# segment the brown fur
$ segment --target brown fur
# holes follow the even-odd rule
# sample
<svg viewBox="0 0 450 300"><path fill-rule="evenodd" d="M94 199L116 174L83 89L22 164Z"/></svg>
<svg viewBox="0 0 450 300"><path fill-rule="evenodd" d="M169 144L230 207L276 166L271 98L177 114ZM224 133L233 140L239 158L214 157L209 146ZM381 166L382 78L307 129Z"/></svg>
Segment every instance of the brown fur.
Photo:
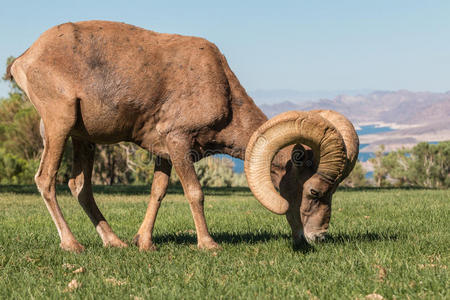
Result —
<svg viewBox="0 0 450 300"><path fill-rule="evenodd" d="M66 139L71 136L74 146L74 165L69 187L95 226L105 246L127 246L114 233L99 210L93 197L90 180L92 171L94 147L95 143L114 143L122 141L131 141L153 153L158 158L146 217L134 239L141 250L153 250L152 233L159 206L166 192L172 166L176 170L191 208L196 228L199 248L218 248L208 231L203 210L204 197L193 166L194 161L215 153L224 153L243 159L249 138L267 119L246 92L215 45L201 38L169 34L162 34L121 23L99 21L61 24L48 30L20 57L9 66L7 72L26 93L42 118L44 150L35 180L60 235L62 248L71 251L82 251L83 247L75 238L64 219L56 199L55 180ZM278 153L273 162L273 182L292 204L287 215L296 240L301 230L300 214L299 210L303 183L312 175L314 165L301 172L289 165L291 146Z"/></svg>
<svg viewBox="0 0 450 300"><path fill-rule="evenodd" d="M136 242L143 250L153 248L151 234L158 207L166 190L171 167L176 169L191 207L198 235L198 243L200 248L214 248L218 246L209 235L203 213L203 194L192 164L203 157L216 153L225 153L243 159L246 145L252 133L267 119L244 90L215 45L201 38L159 33L120 23L100 21L68 23L54 27L43 33L24 55L7 68L27 94L42 118L45 130L43 158L36 177L36 181L60 234L62 248L80 252L83 248L74 237L63 218L56 200L54 183L65 140L70 136L76 141L73 177L69 184L73 194L77 197L96 227L105 245L123 246L95 205L90 186L90 176L92 169L91 145L98 143L114 143L122 141L131 141L150 151L157 156L162 165L157 164L147 216L136 236ZM75 163L83 157L83 164Z"/></svg>

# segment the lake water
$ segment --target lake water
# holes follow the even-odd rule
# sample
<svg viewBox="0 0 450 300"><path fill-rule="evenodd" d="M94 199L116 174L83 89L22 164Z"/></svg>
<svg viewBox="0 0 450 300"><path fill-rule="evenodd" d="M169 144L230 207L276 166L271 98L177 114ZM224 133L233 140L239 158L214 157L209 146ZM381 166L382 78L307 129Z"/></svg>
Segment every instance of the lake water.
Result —
<svg viewBox="0 0 450 300"><path fill-rule="evenodd" d="M389 127L385 126L386 127L378 127L375 125L369 125L365 126L360 126L360 130L357 130L358 135L371 134L387 132L393 131L393 129ZM364 162L370 159L371 158L375 157L375 154L372 152L360 152L358 157L360 161ZM369 145L370 144L360 144L359 150L360 148L360 150Z"/></svg>
<svg viewBox="0 0 450 300"><path fill-rule="evenodd" d="M360 130L357 130L358 135L371 134L393 131L393 129L389 127L385 126L386 127L378 127L375 125L367 125L365 126L360 126ZM233 171L237 173L242 173L244 170L244 163L242 160L231 157L227 155L216 155L216 157L220 157L218 158L225 157L230 158L234 163ZM371 152L367 152L367 153L364 152L359 154L359 160L363 162L364 162L373 157L375 157L375 154ZM360 146L360 150L369 145L367 144L361 144Z"/></svg>
<svg viewBox="0 0 450 300"><path fill-rule="evenodd" d="M393 131L393 129L389 127L385 126L383 127L379 127L375 125L368 125L364 126L360 126L360 128L361 129L357 130L358 135L370 134L381 133L386 132Z"/></svg>

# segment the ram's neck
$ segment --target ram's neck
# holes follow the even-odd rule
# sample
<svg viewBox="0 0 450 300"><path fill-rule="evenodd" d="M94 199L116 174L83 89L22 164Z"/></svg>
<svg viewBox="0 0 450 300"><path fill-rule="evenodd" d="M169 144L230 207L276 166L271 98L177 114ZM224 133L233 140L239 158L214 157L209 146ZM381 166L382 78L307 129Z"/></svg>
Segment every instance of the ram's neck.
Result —
<svg viewBox="0 0 450 300"><path fill-rule="evenodd" d="M237 96L235 92L231 104L231 109L230 118L226 126L217 133L216 140L223 148L223 152L237 158L244 160L245 156L245 150L252 135L259 127L267 121L267 118L262 111L258 108L250 97L244 91Z"/></svg>
<svg viewBox="0 0 450 300"><path fill-rule="evenodd" d="M246 147L251 136L267 119L263 112L258 108L251 97L247 93L229 66L226 59L222 54L221 59L221 63L229 84L231 101L230 104L230 112L229 117L224 128L219 131L216 137L219 146L223 152L237 158L244 160Z"/></svg>
<svg viewBox="0 0 450 300"><path fill-rule="evenodd" d="M224 146L221 151L231 156L244 160L245 158L245 151L252 134L262 125L268 120L262 111L258 108L250 97L245 94L240 98L232 100L232 118L228 124L217 136L217 141ZM285 173L285 168L286 164L289 160L292 147L288 147L281 150L277 153L272 162L271 175L274 186L278 189L281 180Z"/></svg>
<svg viewBox="0 0 450 300"><path fill-rule="evenodd" d="M245 151L252 134L269 119L266 116L247 93L235 75L229 67L225 57L222 56L222 63L230 86L231 96L231 114L226 126L217 133L216 140L220 146L222 152L237 158L245 160ZM283 149L277 153L272 163L272 181L277 189L282 178L285 173L285 167L287 162L290 158L290 149Z"/></svg>

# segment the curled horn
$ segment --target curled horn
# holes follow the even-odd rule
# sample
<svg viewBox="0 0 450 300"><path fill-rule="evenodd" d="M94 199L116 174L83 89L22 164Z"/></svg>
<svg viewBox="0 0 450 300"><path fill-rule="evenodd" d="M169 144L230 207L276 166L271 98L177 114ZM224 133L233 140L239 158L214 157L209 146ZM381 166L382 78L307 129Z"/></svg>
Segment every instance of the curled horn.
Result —
<svg viewBox="0 0 450 300"><path fill-rule="evenodd" d="M270 174L271 164L274 157L279 150L291 144L303 144L311 147L315 157L317 157L319 162L317 172L324 180L334 183L342 177L346 163L346 154L344 142L342 136L332 123L328 121L316 113L310 112L290 111L279 115L269 120L260 127L251 137L247 147L245 158L245 171L247 178L248 184L254 195L262 205L271 211L277 214L285 214L289 207L289 203L277 193L272 183Z"/></svg>
<svg viewBox="0 0 450 300"><path fill-rule="evenodd" d="M342 178L339 180L341 181L347 177L353 169L356 163L358 157L359 151L359 139L355 129L351 122L347 118L341 114L335 111L329 110L313 110L310 112L318 114L333 124L334 126L340 133L343 138L346 148L346 166L343 173Z"/></svg>

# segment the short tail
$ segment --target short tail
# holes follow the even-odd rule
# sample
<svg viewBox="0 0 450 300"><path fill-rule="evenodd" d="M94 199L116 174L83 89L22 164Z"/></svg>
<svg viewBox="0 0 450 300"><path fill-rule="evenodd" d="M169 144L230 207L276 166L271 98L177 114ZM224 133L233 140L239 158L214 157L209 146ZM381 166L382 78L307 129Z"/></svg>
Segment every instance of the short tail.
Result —
<svg viewBox="0 0 450 300"><path fill-rule="evenodd" d="M15 61L14 59L7 67L6 72L5 79L8 80L12 81L13 79L13 77L11 73L11 68L13 64Z"/></svg>
<svg viewBox="0 0 450 300"><path fill-rule="evenodd" d="M7 66L6 73L4 79L6 80L10 80L12 81L14 79L11 73L11 70L12 66L16 60L23 56L23 55L27 53L30 48L29 48L24 52L20 55L20 56L16 58Z"/></svg>

